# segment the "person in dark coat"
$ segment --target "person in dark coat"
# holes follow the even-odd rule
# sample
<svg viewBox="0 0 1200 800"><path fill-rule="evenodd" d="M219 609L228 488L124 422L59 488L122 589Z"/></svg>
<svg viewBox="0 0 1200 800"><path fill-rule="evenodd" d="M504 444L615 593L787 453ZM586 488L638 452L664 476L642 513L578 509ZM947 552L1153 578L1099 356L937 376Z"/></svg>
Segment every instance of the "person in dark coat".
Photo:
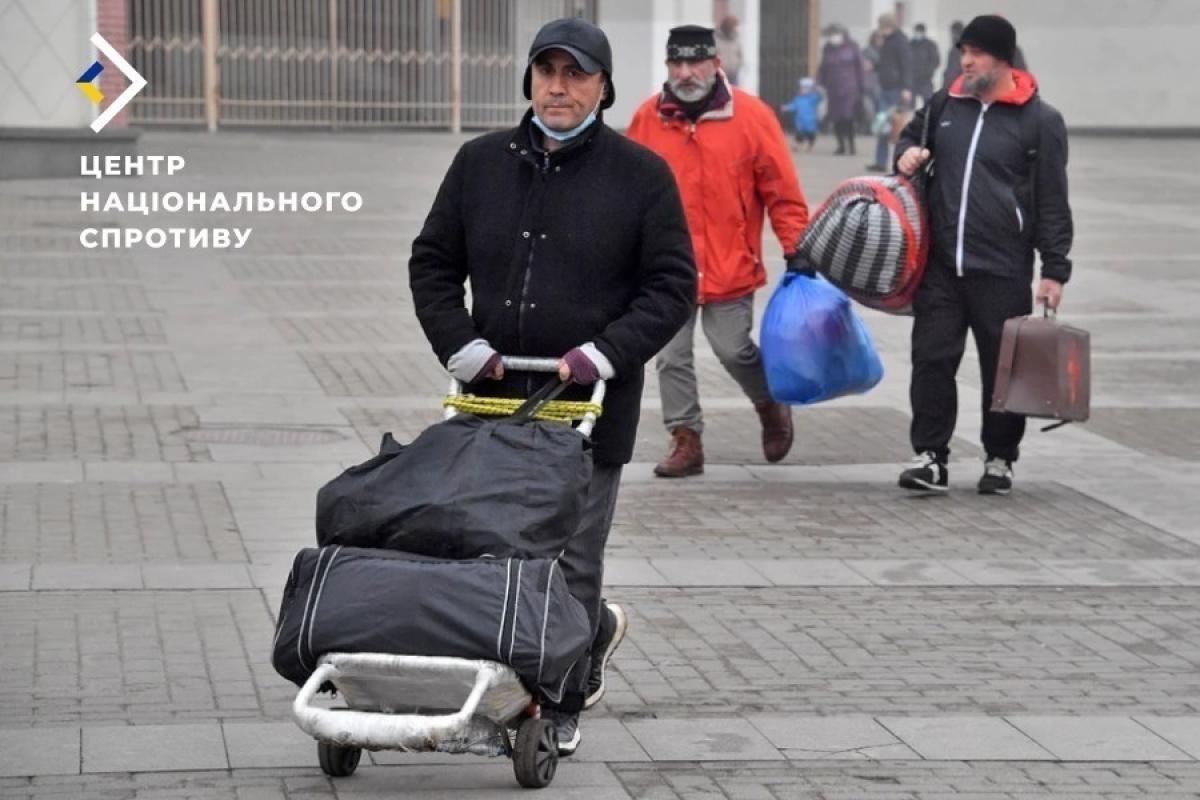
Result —
<svg viewBox="0 0 1200 800"><path fill-rule="evenodd" d="M532 105L516 128L482 135L459 148L412 250L408 273L418 319L439 360L472 394L524 398L547 378L504 370L500 355L560 358L559 376L575 384L566 399L587 399L596 379L608 381L604 409L592 435L594 470L582 523L558 561L571 593L586 607L595 636L591 652L570 675L562 703L543 706L543 715L557 725L560 753L569 756L579 744L578 711L597 703L604 689L604 667L624 634L626 617L617 605L601 602L603 550L612 520L622 466L631 459L641 405L645 363L667 344L693 313L697 276L686 219L672 171L660 157L609 128L600 117L614 100L611 48L602 30L576 17L547 23L533 40L523 88ZM471 306L466 305L464 283L471 287Z"/></svg>
<svg viewBox="0 0 1200 800"><path fill-rule="evenodd" d="M855 126L863 98L864 83L862 55L857 44L850 38L843 26L831 25L826 30L828 40L824 46L817 78L818 83L826 92L827 115L832 124L837 141L836 155L855 154Z"/></svg>
<svg viewBox="0 0 1200 800"><path fill-rule="evenodd" d="M947 58L942 80L942 88L949 88L962 73L961 60L961 54L957 46L958 41L962 34L964 26L961 21L954 21L950 28L950 46L947 51Z"/></svg>
<svg viewBox="0 0 1200 800"><path fill-rule="evenodd" d="M911 442L918 458L899 478L904 489L945 492L948 485L947 461L957 413L956 376L969 328L975 339L981 371L985 470L977 486L981 494L1009 494L1012 486L1012 470L1025 429L1024 416L990 412L1003 326L1007 319L1031 313L1031 284L1036 251L1042 260L1036 300L1056 310L1071 274L1072 215L1068 199L1066 128L1061 114L1039 97L1035 77L1011 66L1016 54L1016 31L1002 16L984 15L970 21L958 41L964 72L950 88L944 101L937 95L905 128L896 149L897 172L910 177L932 156L937 160L928 188L932 250L913 305L911 398L912 412ZM924 117L932 111L939 116L929 123L929 148L920 148Z"/></svg>
<svg viewBox="0 0 1200 800"><path fill-rule="evenodd" d="M911 50L908 39L899 28L894 15L886 13L879 17L879 30L883 37L877 69L880 91L879 111L911 105L913 99L913 75ZM885 172L890 145L890 134L882 131L877 138L875 161L867 166L867 170Z"/></svg>
<svg viewBox="0 0 1200 800"><path fill-rule="evenodd" d="M940 63L940 53L936 43L926 37L926 28L924 24L918 23L914 28L914 32L910 43L913 67L913 94L922 99L923 104L927 104L934 91L934 76Z"/></svg>

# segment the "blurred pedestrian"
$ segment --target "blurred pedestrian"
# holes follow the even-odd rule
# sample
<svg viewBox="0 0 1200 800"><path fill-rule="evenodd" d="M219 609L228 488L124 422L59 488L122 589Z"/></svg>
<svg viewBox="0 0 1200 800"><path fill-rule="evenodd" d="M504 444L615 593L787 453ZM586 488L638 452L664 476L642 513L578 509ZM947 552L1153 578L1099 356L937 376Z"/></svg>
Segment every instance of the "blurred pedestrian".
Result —
<svg viewBox="0 0 1200 800"><path fill-rule="evenodd" d="M962 72L961 61L961 54L957 45L962 33L964 26L963 22L956 20L950 25L950 46L947 50L947 58L942 80L942 88L949 88Z"/></svg>
<svg viewBox="0 0 1200 800"><path fill-rule="evenodd" d="M730 84L735 86L739 85L739 76L743 58L739 35L739 21L737 17L732 15L726 15L714 33L718 55L721 61L722 68Z"/></svg>
<svg viewBox="0 0 1200 800"><path fill-rule="evenodd" d="M827 40L823 48L817 79L826 94L827 116L831 123L837 140L836 155L855 154L856 123L863 102L864 80L862 56L858 46L849 36L844 27L836 24L826 28Z"/></svg>
<svg viewBox="0 0 1200 800"><path fill-rule="evenodd" d="M813 77L804 77L798 80L798 93L792 100L781 106L781 111L792 112L796 144L807 143L807 151L811 152L815 144L820 126L820 105L823 99L823 94L817 87Z"/></svg>
<svg viewBox="0 0 1200 800"><path fill-rule="evenodd" d="M672 437L670 454L653 469L658 477L683 477L703 473L703 420L693 356L694 329L698 318L719 361L753 404L760 420L764 457L772 463L781 460L792 447L793 431L790 407L774 401L770 393L759 348L752 338L754 292L767 283L762 248L763 211L767 212L786 258L793 260L809 216L787 143L774 109L755 96L730 86L722 71L712 29L691 25L671 29L667 43L668 80L661 92L644 102L634 116L626 134L664 157L673 170L681 193L694 248L699 281L698 306L687 323L661 352L657 360L664 422Z"/></svg>
<svg viewBox="0 0 1200 800"><path fill-rule="evenodd" d="M868 44L862 51L863 83L863 101L860 105L859 114L859 121L861 130L866 133L870 133L874 119L880 108L880 95L879 66L883 41L883 35L877 30L872 32L868 38Z"/></svg>
<svg viewBox="0 0 1200 800"><path fill-rule="evenodd" d="M886 13L878 17L879 31L882 37L877 70L880 88L878 112L902 107L912 102L913 73L911 48L908 39L898 26L894 14ZM890 149L889 132L877 134L875 160L867 166L867 170L881 172L887 171L887 162Z"/></svg>
<svg viewBox="0 0 1200 800"><path fill-rule="evenodd" d="M936 43L926 36L926 26L922 23L918 23L914 28L913 36L910 42L913 67L913 94L922 100L922 105L927 104L934 91L934 76L940 63L940 53Z"/></svg>

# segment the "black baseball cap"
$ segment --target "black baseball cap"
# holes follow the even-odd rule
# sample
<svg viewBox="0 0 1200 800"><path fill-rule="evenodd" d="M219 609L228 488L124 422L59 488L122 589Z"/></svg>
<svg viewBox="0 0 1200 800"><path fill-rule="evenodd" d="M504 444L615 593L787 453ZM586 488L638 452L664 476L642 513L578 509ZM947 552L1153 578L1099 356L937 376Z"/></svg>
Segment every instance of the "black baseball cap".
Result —
<svg viewBox="0 0 1200 800"><path fill-rule="evenodd" d="M599 27L577 17L566 17L548 22L539 30L530 47L527 65L523 80L523 90L526 100L531 98L531 68L536 58L548 50L559 49L569 53L586 73L603 72L608 89L601 104L602 109L610 108L615 98L615 89L612 79L612 52L607 36Z"/></svg>

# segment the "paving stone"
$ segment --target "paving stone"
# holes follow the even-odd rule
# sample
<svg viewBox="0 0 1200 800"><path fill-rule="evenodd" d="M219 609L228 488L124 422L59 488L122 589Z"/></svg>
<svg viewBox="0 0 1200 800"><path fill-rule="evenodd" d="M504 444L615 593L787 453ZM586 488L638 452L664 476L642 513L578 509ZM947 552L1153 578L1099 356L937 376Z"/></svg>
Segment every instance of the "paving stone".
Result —
<svg viewBox="0 0 1200 800"><path fill-rule="evenodd" d="M260 723L250 722L224 723L222 729L230 765L232 769L247 768L311 767L318 764L317 742L292 722Z"/></svg>
<svg viewBox="0 0 1200 800"><path fill-rule="evenodd" d="M908 442L909 416L892 408L878 407L853 408L817 406L793 410L796 440L793 449L781 464L807 464L816 465L878 463L903 464L913 457ZM705 413L704 445L706 462L765 465L760 442L761 432L759 419L746 400L744 410L718 410ZM645 412L639 429L634 458L640 461L657 461L668 451L669 439L657 413ZM962 439L956 439L952 445L956 453L978 453L977 447ZM702 403L708 387L703 373L700 377ZM648 386L647 394L657 398L657 389Z"/></svg>
<svg viewBox="0 0 1200 800"><path fill-rule="evenodd" d="M965 761L976 760L1034 760L1049 759L1053 756L1022 732L998 717L939 716L935 717L880 717L878 722L925 759Z"/></svg>
<svg viewBox="0 0 1200 800"><path fill-rule="evenodd" d="M1008 716L1009 722L1056 756L1067 761L1129 761L1192 760L1190 756L1150 730L1127 717L1093 716L1064 717L1027 716Z"/></svg>
<svg viewBox="0 0 1200 800"><path fill-rule="evenodd" d="M0 562L0 591L28 591L31 587L32 564L25 562Z"/></svg>
<svg viewBox="0 0 1200 800"><path fill-rule="evenodd" d="M65 727L50 727L34 729L0 729L0 777L55 775L74 775L80 772L80 730L77 726ZM0 795L5 793L0 786Z"/></svg>
<svg viewBox="0 0 1200 800"><path fill-rule="evenodd" d="M134 285L82 284L52 284L48 283L18 284L8 284L0 297L0 310L34 311L39 310L68 311L134 312L153 311L143 287Z"/></svg>
<svg viewBox="0 0 1200 800"><path fill-rule="evenodd" d="M863 760L921 758L894 735L872 718L863 716L837 717L824 717L785 715L750 715L747 720L764 735L791 760L846 759Z"/></svg>
<svg viewBox="0 0 1200 800"><path fill-rule="evenodd" d="M30 315L0 316L0 344L24 343L45 345L52 343L64 346L81 345L111 345L132 346L165 345L167 341L160 319L154 316L141 315L67 316Z"/></svg>
<svg viewBox="0 0 1200 800"><path fill-rule="evenodd" d="M98 391L159 391L182 392L188 389L170 352L113 351L103 352L0 352L0 391L57 391L87 394Z"/></svg>
<svg viewBox="0 0 1200 800"><path fill-rule="evenodd" d="M145 563L140 568L145 589L173 589L177 590L206 589L249 589L254 587L245 564L237 563L199 564L179 564Z"/></svg>
<svg viewBox="0 0 1200 800"><path fill-rule="evenodd" d="M141 572L137 564L73 563L38 563L33 566L32 588L36 591L57 590L105 589L118 590L134 590L143 588Z"/></svg>
<svg viewBox="0 0 1200 800"><path fill-rule="evenodd" d="M920 560L898 560L877 559L875 560L857 560L845 562L853 569L862 574L873 584L883 586L895 585L924 586L948 586L961 585L966 579L943 562Z"/></svg>
<svg viewBox="0 0 1200 800"><path fill-rule="evenodd" d="M84 726L82 741L82 771L86 773L176 771L224 769L229 767L220 726L215 724L179 724L175 725L110 726Z"/></svg>
<svg viewBox="0 0 1200 800"><path fill-rule="evenodd" d="M1158 572L1142 565L1135 561L1071 559L1043 559L1041 563L1050 569L1075 583L1091 586L1103 585L1120 586L1151 585L1163 585L1163 576Z"/></svg>
<svg viewBox="0 0 1200 800"><path fill-rule="evenodd" d="M845 586L868 585L872 583L862 574L843 561L832 559L756 559L749 562L752 568L765 576L770 583L776 586Z"/></svg>
<svg viewBox="0 0 1200 800"><path fill-rule="evenodd" d="M1200 759L1200 717L1140 717L1135 717L1135 721L1167 741L1178 749L1195 758Z"/></svg>
<svg viewBox="0 0 1200 800"><path fill-rule="evenodd" d="M884 587L754 588L610 588L605 594L630 613L630 633L611 664L609 694L601 704L609 714L656 715L786 713L790 714L906 716L1036 714L1200 714L1200 696L1192 679L1200 663L1200 610L1190 589L1127 588L1122 590L1043 587Z"/></svg>
<svg viewBox="0 0 1200 800"><path fill-rule="evenodd" d="M0 558L17 560L78 561L246 561L246 553L220 483L179 484L104 484L0 484L0 505L6 524L0 527Z"/></svg>
<svg viewBox="0 0 1200 800"><path fill-rule="evenodd" d="M6 652L0 655L6 679L0 683L0 729L33 725L226 721L270 721L288 719L296 688L276 675L269 662L273 623L259 591L144 591L0 592L0 618L5 619Z"/></svg>
<svg viewBox="0 0 1200 800"><path fill-rule="evenodd" d="M448 376L431 354L389 353L317 353L302 353L305 362L327 395L342 397L383 397L399 395L429 398L430 407L437 410L448 387ZM379 443L376 435L374 444Z"/></svg>
<svg viewBox="0 0 1200 800"><path fill-rule="evenodd" d="M932 560L937 559L1001 560L1038 558L1095 559L1102 560L1192 558L1200 557L1200 545L1156 528L1077 491L1052 483L1028 484L1001 503L982 505L977 494L953 494L921 503L899 493L890 483L836 483L781 487L770 483L723 483L718 485L684 482L622 485L607 551L611 557L780 559L800 558Z"/></svg>
<svg viewBox="0 0 1200 800"><path fill-rule="evenodd" d="M649 564L675 586L760 586L767 583L767 579L747 562L735 559L652 559Z"/></svg>
<svg viewBox="0 0 1200 800"><path fill-rule="evenodd" d="M648 559L606 558L604 562L604 585L609 586L660 586L671 585L670 581L651 565Z"/></svg>
<svg viewBox="0 0 1200 800"><path fill-rule="evenodd" d="M626 721L625 727L654 760L723 761L727 760L748 761L763 761L783 759L783 755L757 730L747 721L739 719L695 718L691 719L640 719Z"/></svg>

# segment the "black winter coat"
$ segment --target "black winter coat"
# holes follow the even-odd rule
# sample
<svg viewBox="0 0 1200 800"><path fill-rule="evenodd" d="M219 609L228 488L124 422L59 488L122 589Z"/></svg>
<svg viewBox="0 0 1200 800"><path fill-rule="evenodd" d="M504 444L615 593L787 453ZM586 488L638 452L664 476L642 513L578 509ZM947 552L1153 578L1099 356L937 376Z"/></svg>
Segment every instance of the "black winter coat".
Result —
<svg viewBox="0 0 1200 800"><path fill-rule="evenodd" d="M607 386L604 411L593 433L595 460L619 465L630 460L636 435L644 378L644 366L688 320L696 298L696 271L687 224L674 177L662 158L597 122L566 147L546 154L530 140L530 111L516 129L488 134L467 143L456 154L413 249L408 272L418 318L442 365L469 341L481 337L502 354L556 358L590 340L611 361L617 375ZM507 373L503 381L484 380L467 388L478 395L525 397L549 377ZM591 387L572 387L563 399L587 399ZM469 282L472 300L470 312L465 305L464 282Z"/></svg>
<svg viewBox="0 0 1200 800"><path fill-rule="evenodd" d="M1033 101L1037 93L1036 83L1028 73L1014 72L1017 90L984 108L978 99L958 94L952 89L938 120L930 121L929 138L935 164L928 195L934 249L957 269L958 274L983 273L1031 281L1036 249L1042 255L1041 277L1065 282L1071 277L1072 213L1069 205L1066 168L1068 155L1066 127L1060 112L1039 98L1029 111L1038 115L1037 163L1032 171L1022 144L1021 118L1023 105ZM918 146L927 106L919 110L901 134L895 150L895 161L910 147ZM1037 180L1036 192L1030 181L1034 173Z"/></svg>
<svg viewBox="0 0 1200 800"><path fill-rule="evenodd" d="M877 71L881 90L914 90L913 62L909 39L898 29L886 37L881 46Z"/></svg>

